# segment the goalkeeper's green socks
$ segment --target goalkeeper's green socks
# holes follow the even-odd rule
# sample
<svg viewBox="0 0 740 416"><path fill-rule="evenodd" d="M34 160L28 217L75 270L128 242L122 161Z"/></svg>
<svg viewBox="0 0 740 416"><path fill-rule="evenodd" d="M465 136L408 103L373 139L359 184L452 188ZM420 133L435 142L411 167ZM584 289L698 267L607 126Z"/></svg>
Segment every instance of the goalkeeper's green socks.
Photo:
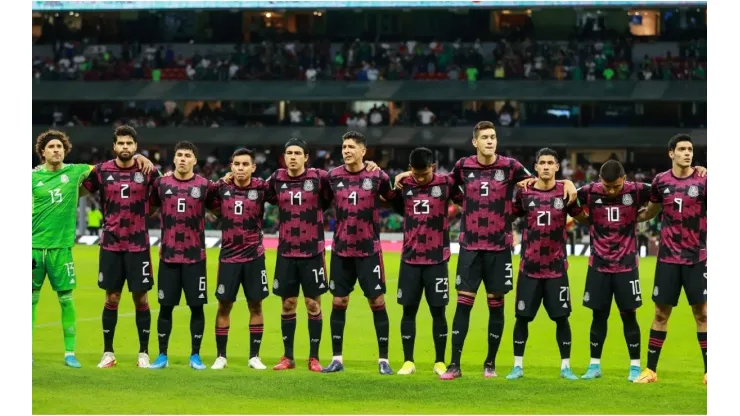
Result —
<svg viewBox="0 0 740 416"><path fill-rule="evenodd" d="M76 344L76 311L71 290L67 291L57 292L58 298L61 308L63 335L64 335L65 353L74 353Z"/></svg>

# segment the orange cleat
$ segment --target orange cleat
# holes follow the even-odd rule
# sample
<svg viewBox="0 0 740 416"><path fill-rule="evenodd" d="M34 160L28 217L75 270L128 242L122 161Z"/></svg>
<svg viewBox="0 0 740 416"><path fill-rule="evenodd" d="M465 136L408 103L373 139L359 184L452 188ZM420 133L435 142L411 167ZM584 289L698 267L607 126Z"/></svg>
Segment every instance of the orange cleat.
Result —
<svg viewBox="0 0 740 416"><path fill-rule="evenodd" d="M280 371L280 370L284 370L295 369L295 362L293 359L289 359L283 356L280 360L278 364L273 367L273 370Z"/></svg>
<svg viewBox="0 0 740 416"><path fill-rule="evenodd" d="M309 359L308 366L309 370L313 372L320 372L322 371L322 367L318 359L312 357L312 358Z"/></svg>
<svg viewBox="0 0 740 416"><path fill-rule="evenodd" d="M648 368L645 368L637 379L636 378L632 383L643 384L653 383L658 381L657 373L652 370Z"/></svg>

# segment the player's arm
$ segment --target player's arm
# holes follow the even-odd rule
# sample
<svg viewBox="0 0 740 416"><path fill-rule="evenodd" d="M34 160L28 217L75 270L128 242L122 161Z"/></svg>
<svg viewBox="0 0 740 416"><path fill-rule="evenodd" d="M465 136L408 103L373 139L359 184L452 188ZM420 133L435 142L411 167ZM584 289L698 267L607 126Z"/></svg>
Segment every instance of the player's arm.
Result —
<svg viewBox="0 0 740 416"><path fill-rule="evenodd" d="M707 171L706 167L701 166L697 166L693 168L697 171L699 177L704 177L707 175Z"/></svg>
<svg viewBox="0 0 740 416"><path fill-rule="evenodd" d="M149 159L144 156L140 154L136 154L133 156L138 168L143 174L147 175L155 170L154 164Z"/></svg>
<svg viewBox="0 0 740 416"><path fill-rule="evenodd" d="M325 210L330 208L334 198L334 194L331 187L328 171L319 168L319 193L321 205L324 211Z"/></svg>
<svg viewBox="0 0 740 416"><path fill-rule="evenodd" d="M640 222L648 221L656 217L662 210L662 203L655 203L651 201L648 204L647 208L641 209L637 217L637 221Z"/></svg>
<svg viewBox="0 0 740 416"><path fill-rule="evenodd" d="M150 213L149 211L150 216L154 216L157 212L161 205L161 201L159 193L159 189L161 180L161 177L155 179L150 189L149 201Z"/></svg>
<svg viewBox="0 0 740 416"><path fill-rule="evenodd" d="M396 193L391 186L390 182L390 178L385 172L381 171L379 175L380 180L379 185L378 195L380 200L384 202L391 201L395 197Z"/></svg>
<svg viewBox="0 0 740 416"><path fill-rule="evenodd" d="M276 183L277 170L265 181L264 185L265 193L264 192L265 201L273 205L278 205L278 200L277 196Z"/></svg>
<svg viewBox="0 0 740 416"><path fill-rule="evenodd" d="M455 204L459 206L463 205L464 198L464 194L461 187L456 184L455 179L451 176L447 176L448 185L450 188L450 193L449 200Z"/></svg>
<svg viewBox="0 0 740 416"><path fill-rule="evenodd" d="M221 182L220 180L216 182L209 181L205 201L206 207L212 214L216 215L220 215L221 203L220 193L219 191Z"/></svg>
<svg viewBox="0 0 740 416"><path fill-rule="evenodd" d="M584 208L578 204L567 206L566 210L567 214L571 216L576 221L582 224L588 225L588 216Z"/></svg>
<svg viewBox="0 0 740 416"><path fill-rule="evenodd" d="M403 217L405 217L405 204L404 199L402 193L398 192L393 198L388 201L390 204L392 209L397 213Z"/></svg>
<svg viewBox="0 0 740 416"><path fill-rule="evenodd" d="M514 200L512 205L513 209L512 214L515 217L523 217L526 213L523 203L523 190L516 190Z"/></svg>

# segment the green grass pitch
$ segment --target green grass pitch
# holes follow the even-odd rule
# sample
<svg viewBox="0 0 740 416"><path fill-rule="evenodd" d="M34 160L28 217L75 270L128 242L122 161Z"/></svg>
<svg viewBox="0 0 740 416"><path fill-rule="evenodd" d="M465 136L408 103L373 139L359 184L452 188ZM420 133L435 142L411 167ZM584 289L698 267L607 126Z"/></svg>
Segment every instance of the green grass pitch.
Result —
<svg viewBox="0 0 740 416"><path fill-rule="evenodd" d="M78 356L84 368L77 370L64 367L59 305L47 283L42 290L33 342L33 414L410 414L707 414L707 388L702 384L703 366L691 312L683 297L672 318L659 369L660 383L639 386L627 382L628 358L619 314L613 309L602 361L603 379L568 381L559 378L559 356L555 338L555 326L541 308L538 318L531 324L525 360L525 378L514 382L503 379L512 366L512 335L515 305L513 292L507 296L505 333L497 362L498 379L483 380L482 365L487 349L487 306L480 293L474 308L462 362L464 378L450 382L440 381L431 371L433 360L431 319L424 304L418 314L416 347L417 371L415 375L382 377L377 374L377 348L370 310L358 287L353 294L347 316L344 353L346 372L337 374L317 374L307 371L308 339L305 306L299 306L296 340L297 370L284 372L250 370L246 366L248 355L248 311L242 297L234 307L229 340L229 368L223 371L193 371L186 366L190 350L188 308L182 305L175 310L170 349L170 369L157 371L135 368L138 346L132 303L127 292L122 299L115 341L118 366L110 369L95 368L102 354L101 314L105 294L96 286L98 247L78 246L74 249L78 282L75 298L78 314ZM574 311L571 318L573 336L572 367L579 376L588 367L590 311L581 306L587 263L586 257L571 257L570 277ZM400 337L401 309L395 300L400 255L388 252L385 257L391 332L390 359L393 370L399 370L403 359ZM268 368L276 363L282 352L278 298L272 295L264 302L265 328L261 356ZM206 329L202 349L202 357L209 367L215 358L215 289L218 249L208 250L209 303L206 307ZM645 304L638 312L642 333L643 367L653 308L651 295L655 258L642 259L641 272ZM330 316L331 296L323 296L324 328L321 349L322 364L327 365L331 357ZM156 320L158 307L154 290L150 296L153 312L150 351L153 360L157 353ZM275 252L267 252L268 276L273 278ZM446 312L451 329L455 306L455 294ZM457 260L453 255L449 266L452 283ZM152 250L155 270L158 251Z"/></svg>

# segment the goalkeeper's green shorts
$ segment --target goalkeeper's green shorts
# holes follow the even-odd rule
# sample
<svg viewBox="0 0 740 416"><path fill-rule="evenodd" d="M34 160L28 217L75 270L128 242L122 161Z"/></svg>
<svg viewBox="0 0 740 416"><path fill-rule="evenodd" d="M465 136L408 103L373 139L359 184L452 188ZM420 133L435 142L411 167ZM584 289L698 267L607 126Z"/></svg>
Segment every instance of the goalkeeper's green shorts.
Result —
<svg viewBox="0 0 740 416"><path fill-rule="evenodd" d="M71 248L62 248L58 249L32 249L33 269L33 275L32 290L40 290L47 274L53 290L58 292L72 290L76 288L76 280L75 271Z"/></svg>

